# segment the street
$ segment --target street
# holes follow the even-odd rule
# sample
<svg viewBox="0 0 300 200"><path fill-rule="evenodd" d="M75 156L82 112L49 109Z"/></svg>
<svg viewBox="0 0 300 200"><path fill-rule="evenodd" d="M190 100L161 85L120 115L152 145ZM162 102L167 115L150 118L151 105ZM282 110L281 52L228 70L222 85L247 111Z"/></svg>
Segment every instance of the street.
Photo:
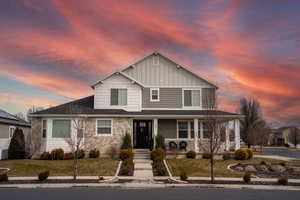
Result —
<svg viewBox="0 0 300 200"><path fill-rule="evenodd" d="M269 154L271 155L275 155L287 157L298 159L300 159L300 151L298 150L281 149L277 148L263 148L263 153Z"/></svg>
<svg viewBox="0 0 300 200"><path fill-rule="evenodd" d="M81 200L97 199L126 200L157 200L161 199L168 200L182 200L186 199L191 200L212 200L216 199L229 200L238 200L242 199L245 200L256 199L254 200L265 199L280 200L288 198L290 200L299 199L300 195L300 191L281 191L259 190L237 189L217 189L195 188L179 188L157 189L132 189L110 188L82 188L50 189L44 189L40 188L36 189L16 189L10 188L6 189L0 188L1 199L7 200L16 199L45 200L55 199L56 200L64 199Z"/></svg>

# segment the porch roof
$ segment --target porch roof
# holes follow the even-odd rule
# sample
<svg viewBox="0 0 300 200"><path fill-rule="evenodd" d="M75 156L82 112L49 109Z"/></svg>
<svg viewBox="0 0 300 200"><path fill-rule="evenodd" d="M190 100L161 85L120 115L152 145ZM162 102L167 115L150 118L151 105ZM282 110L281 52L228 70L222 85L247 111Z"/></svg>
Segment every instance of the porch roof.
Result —
<svg viewBox="0 0 300 200"><path fill-rule="evenodd" d="M31 114L31 116L60 116L77 115L100 116L112 116L117 117L115 116L129 117L140 116L151 117L149 116L158 117L187 117L208 116L206 115L215 116L224 116L238 118L243 116L241 115L218 110L169 110L171 109L163 110L152 110L132 111L128 111L121 109L93 109L94 103L94 96L90 96L85 98L74 101L54 107Z"/></svg>

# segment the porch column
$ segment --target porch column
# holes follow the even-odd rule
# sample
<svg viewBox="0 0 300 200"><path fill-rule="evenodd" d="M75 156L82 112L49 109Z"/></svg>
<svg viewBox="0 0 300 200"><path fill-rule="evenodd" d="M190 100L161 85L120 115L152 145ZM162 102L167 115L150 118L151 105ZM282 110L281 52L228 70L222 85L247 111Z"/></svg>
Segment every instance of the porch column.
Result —
<svg viewBox="0 0 300 200"><path fill-rule="evenodd" d="M155 118L153 120L153 137L154 135L153 140L153 146L154 144L153 148L155 148L156 144L156 137L158 133L158 120L159 119Z"/></svg>
<svg viewBox="0 0 300 200"><path fill-rule="evenodd" d="M230 150L230 143L229 128L229 122L226 123L225 136L225 150L228 151Z"/></svg>
<svg viewBox="0 0 300 200"><path fill-rule="evenodd" d="M235 119L234 123L235 131L235 150L239 149L240 147L240 123L239 119Z"/></svg>
<svg viewBox="0 0 300 200"><path fill-rule="evenodd" d="M198 137L198 128L199 130L198 124L198 120L196 117L194 120L194 148L195 152L199 152L199 148Z"/></svg>

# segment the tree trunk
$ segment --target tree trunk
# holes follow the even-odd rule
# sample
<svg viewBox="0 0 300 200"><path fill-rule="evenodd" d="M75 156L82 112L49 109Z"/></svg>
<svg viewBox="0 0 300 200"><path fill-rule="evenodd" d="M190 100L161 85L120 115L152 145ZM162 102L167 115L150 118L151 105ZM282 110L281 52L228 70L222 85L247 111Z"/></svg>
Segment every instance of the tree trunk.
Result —
<svg viewBox="0 0 300 200"><path fill-rule="evenodd" d="M74 163L73 170L73 179L76 180L77 179L78 169L78 163L77 152L76 150L74 158L74 162L73 165Z"/></svg>
<svg viewBox="0 0 300 200"><path fill-rule="evenodd" d="M211 174L211 183L214 183L214 155L215 154L211 153L210 165L211 169L210 168Z"/></svg>

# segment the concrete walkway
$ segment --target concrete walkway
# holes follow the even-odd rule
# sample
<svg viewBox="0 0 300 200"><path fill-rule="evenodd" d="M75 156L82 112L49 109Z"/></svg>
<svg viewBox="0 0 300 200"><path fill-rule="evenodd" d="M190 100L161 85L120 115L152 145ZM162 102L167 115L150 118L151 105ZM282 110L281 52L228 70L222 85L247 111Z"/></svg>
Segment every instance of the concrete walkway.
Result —
<svg viewBox="0 0 300 200"><path fill-rule="evenodd" d="M295 158L287 157L275 155L254 155L255 158L262 158L273 159L285 161L298 160Z"/></svg>
<svg viewBox="0 0 300 200"><path fill-rule="evenodd" d="M152 181L153 179L152 165L152 161L150 159L150 153L148 149L135 149L134 152L135 153L134 158L134 176L133 178L137 180L148 180Z"/></svg>

